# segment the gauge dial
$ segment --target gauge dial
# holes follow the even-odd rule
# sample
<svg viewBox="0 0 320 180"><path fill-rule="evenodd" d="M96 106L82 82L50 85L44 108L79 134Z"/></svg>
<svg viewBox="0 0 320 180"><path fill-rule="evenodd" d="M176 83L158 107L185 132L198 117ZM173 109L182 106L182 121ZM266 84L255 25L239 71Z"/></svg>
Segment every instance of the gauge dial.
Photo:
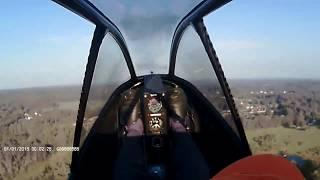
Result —
<svg viewBox="0 0 320 180"><path fill-rule="evenodd" d="M150 99L150 100L148 104L148 108L152 113L156 113L160 111L162 107L162 103L157 100L154 98Z"/></svg>
<svg viewBox="0 0 320 180"><path fill-rule="evenodd" d="M163 122L161 118L157 117L152 117L150 121L149 122L149 127L153 130L159 130L162 126Z"/></svg>

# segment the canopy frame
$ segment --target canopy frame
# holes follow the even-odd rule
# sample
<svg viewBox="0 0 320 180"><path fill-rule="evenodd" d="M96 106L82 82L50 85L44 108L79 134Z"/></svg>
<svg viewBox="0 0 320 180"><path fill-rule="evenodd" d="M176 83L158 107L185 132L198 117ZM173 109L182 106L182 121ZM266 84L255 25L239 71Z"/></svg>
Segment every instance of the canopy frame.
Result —
<svg viewBox="0 0 320 180"><path fill-rule="evenodd" d="M79 106L75 130L73 146L78 148L80 144L81 133L85 111L90 89L100 46L107 32L113 37L121 49L128 67L131 77L131 81L135 81L140 77L137 77L134 68L131 57L124 38L117 26L88 0L51 0L57 3L84 18L96 25L96 26L88 58L85 75L83 83ZM215 50L211 42L202 18L211 12L216 10L232 0L204 0L191 10L179 23L175 30L172 41L169 60L170 58L169 70L168 75L175 77L174 70L175 72L176 57L179 44L182 36L186 28L193 25L200 38L209 58L222 89L237 129L239 132L240 139L243 143L244 147L250 156L251 152L244 130L244 129L228 84L227 82ZM73 172L76 167L76 163L78 159L78 152L74 151L72 157L71 171Z"/></svg>

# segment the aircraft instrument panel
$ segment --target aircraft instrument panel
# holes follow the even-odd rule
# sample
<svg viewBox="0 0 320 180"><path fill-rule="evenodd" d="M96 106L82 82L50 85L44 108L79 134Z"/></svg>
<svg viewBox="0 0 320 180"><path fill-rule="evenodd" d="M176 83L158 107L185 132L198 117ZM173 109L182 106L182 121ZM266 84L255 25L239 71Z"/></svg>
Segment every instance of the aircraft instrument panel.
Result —
<svg viewBox="0 0 320 180"><path fill-rule="evenodd" d="M156 135L167 134L167 112L165 108L162 103L162 98L163 100L165 93L159 94L145 93L144 96L144 105L145 113L144 115L145 119L146 135Z"/></svg>

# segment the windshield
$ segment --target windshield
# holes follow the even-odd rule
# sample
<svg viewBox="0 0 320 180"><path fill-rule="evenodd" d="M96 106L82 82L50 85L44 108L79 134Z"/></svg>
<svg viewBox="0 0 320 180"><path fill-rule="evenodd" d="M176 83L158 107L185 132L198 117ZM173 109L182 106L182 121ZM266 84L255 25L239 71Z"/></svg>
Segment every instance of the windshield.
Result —
<svg viewBox="0 0 320 180"><path fill-rule="evenodd" d="M208 56L199 37L193 27L189 26L185 31L181 39L178 50L177 55L175 74L180 77L190 82L197 87L200 92L205 96L224 118L229 125L234 131L237 134L239 134L231 114L229 107L227 103L221 87L211 64Z"/></svg>
<svg viewBox="0 0 320 180"><path fill-rule="evenodd" d="M98 115L101 110L107 101L114 90L120 85L130 79L130 75L122 53L120 48L112 36L108 32L104 38L101 45L96 64L94 74L88 99L87 104L87 108L85 114L84 128L82 132L81 140L84 140L90 130Z"/></svg>
<svg viewBox="0 0 320 180"><path fill-rule="evenodd" d="M196 6L202 0L189 0L169 1L171 0L154 1L142 0L137 3L135 1L125 0L117 1L119 0L89 0L94 5L115 24L123 35L129 50L137 76L149 74L151 71L155 73L166 74L169 68L169 57L172 38L176 27L182 18Z"/></svg>

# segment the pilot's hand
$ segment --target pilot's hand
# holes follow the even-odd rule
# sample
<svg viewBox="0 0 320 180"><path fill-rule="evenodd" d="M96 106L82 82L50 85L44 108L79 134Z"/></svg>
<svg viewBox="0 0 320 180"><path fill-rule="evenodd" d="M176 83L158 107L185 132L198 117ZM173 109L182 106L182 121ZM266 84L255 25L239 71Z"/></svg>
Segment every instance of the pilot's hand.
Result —
<svg viewBox="0 0 320 180"><path fill-rule="evenodd" d="M126 126L127 134L128 137L137 136L142 136L144 133L144 129L143 124L141 119L137 119L139 120L134 121Z"/></svg>
<svg viewBox="0 0 320 180"><path fill-rule="evenodd" d="M174 132L178 132L181 133L186 132L186 128L176 119L172 118L169 118L170 122L170 126Z"/></svg>

